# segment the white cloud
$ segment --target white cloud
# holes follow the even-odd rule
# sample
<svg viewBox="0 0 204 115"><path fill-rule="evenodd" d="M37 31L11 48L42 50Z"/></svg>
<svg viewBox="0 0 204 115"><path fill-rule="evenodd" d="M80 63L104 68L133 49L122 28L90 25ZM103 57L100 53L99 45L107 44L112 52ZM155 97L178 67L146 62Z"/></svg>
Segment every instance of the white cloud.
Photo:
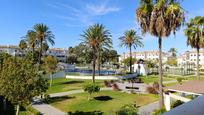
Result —
<svg viewBox="0 0 204 115"><path fill-rule="evenodd" d="M90 25L97 17L98 16L105 15L112 12L116 12L120 10L120 9L121 8L105 5L109 3L107 2L97 2L96 4L84 3L83 3L85 7L81 6L82 5L72 6L68 4L64 4L59 2L53 2L55 3L51 3L45 4L49 7L51 7L58 10L57 13L54 14L55 17L65 20L67 20L67 23L69 23L65 25L70 26L74 26L76 24L77 26L82 24L86 26Z"/></svg>
<svg viewBox="0 0 204 115"><path fill-rule="evenodd" d="M120 8L116 7L110 7L105 4L95 5L91 4L87 4L86 7L89 13L93 15L104 15L112 12L116 12L120 10Z"/></svg>

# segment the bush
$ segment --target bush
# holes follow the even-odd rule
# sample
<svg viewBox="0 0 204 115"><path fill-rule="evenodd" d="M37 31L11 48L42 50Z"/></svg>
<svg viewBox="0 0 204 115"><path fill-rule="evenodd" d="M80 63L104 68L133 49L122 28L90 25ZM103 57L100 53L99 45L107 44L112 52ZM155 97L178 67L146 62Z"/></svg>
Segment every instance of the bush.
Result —
<svg viewBox="0 0 204 115"><path fill-rule="evenodd" d="M154 94L158 94L159 89L159 85L158 82L154 82L152 86L147 87L147 89L146 89L148 93Z"/></svg>
<svg viewBox="0 0 204 115"><path fill-rule="evenodd" d="M25 107L27 111L31 112L33 115L41 115L41 113L35 109L30 105L29 105Z"/></svg>
<svg viewBox="0 0 204 115"><path fill-rule="evenodd" d="M104 84L106 87L111 87L111 83L106 80L105 79Z"/></svg>
<svg viewBox="0 0 204 115"><path fill-rule="evenodd" d="M125 105L121 107L119 111L116 112L116 115L138 115L138 109L135 104L128 104L130 105Z"/></svg>
<svg viewBox="0 0 204 115"><path fill-rule="evenodd" d="M48 94L44 94L44 99L42 100L46 103L49 103L50 99L50 95Z"/></svg>
<svg viewBox="0 0 204 115"><path fill-rule="evenodd" d="M153 115L162 115L165 111L166 113L166 109L164 108L160 108L162 109L156 109L150 114Z"/></svg>
<svg viewBox="0 0 204 115"><path fill-rule="evenodd" d="M185 102L183 102L179 100L175 101L171 106L173 108L174 108L184 103Z"/></svg>
<svg viewBox="0 0 204 115"><path fill-rule="evenodd" d="M83 89L86 93L87 91L89 95L88 96L88 100L92 99L92 96L91 95L96 92L99 92L100 90L100 86L96 84L92 83L87 83L89 84L84 84Z"/></svg>
<svg viewBox="0 0 204 115"><path fill-rule="evenodd" d="M120 90L117 84L114 83L112 86L112 89L115 91L119 91Z"/></svg>
<svg viewBox="0 0 204 115"><path fill-rule="evenodd" d="M176 79L179 84L183 84L182 83L183 78L181 77L177 77L177 79Z"/></svg>

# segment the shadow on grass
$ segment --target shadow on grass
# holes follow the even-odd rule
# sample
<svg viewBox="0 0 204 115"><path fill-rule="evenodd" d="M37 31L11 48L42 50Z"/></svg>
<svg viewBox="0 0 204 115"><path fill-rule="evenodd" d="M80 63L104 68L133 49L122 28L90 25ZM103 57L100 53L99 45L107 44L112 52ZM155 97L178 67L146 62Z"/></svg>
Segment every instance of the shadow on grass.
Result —
<svg viewBox="0 0 204 115"><path fill-rule="evenodd" d="M108 96L97 96L99 97L94 97L95 100L104 101L108 101L114 99L112 97Z"/></svg>
<svg viewBox="0 0 204 115"><path fill-rule="evenodd" d="M80 83L84 83L84 81L66 81L68 82L58 83L61 84L75 84Z"/></svg>
<svg viewBox="0 0 204 115"><path fill-rule="evenodd" d="M72 99L76 97L75 96L71 97L72 96L62 96L58 97L53 97L51 98L47 101L45 102L49 104L49 103L53 103L66 100L68 99Z"/></svg>
<svg viewBox="0 0 204 115"><path fill-rule="evenodd" d="M88 112L80 111L77 111L73 112L68 112L68 115L102 115L103 113L104 112L98 111L94 111Z"/></svg>

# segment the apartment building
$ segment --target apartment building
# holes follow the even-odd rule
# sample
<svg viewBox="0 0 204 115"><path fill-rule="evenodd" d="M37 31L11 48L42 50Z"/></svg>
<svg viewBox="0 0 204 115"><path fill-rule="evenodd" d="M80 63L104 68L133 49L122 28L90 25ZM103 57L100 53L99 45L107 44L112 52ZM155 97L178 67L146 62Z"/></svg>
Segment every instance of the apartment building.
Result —
<svg viewBox="0 0 204 115"><path fill-rule="evenodd" d="M24 54L24 53L18 46L10 45L0 45L0 52L4 52L10 54L8 55L17 56L23 56Z"/></svg>
<svg viewBox="0 0 204 115"><path fill-rule="evenodd" d="M159 58L159 51L142 51L138 52L132 52L132 57L137 59L137 60L141 59L146 60L158 60ZM130 57L130 53L128 52L124 53L119 57L119 62L120 62L129 57ZM162 52L162 58L163 62L166 62L167 61L167 57L168 57L166 53Z"/></svg>
<svg viewBox="0 0 204 115"><path fill-rule="evenodd" d="M59 61L61 62L65 62L68 54L68 50L67 49L59 48L53 48L49 49L46 53L46 55L50 55L54 57Z"/></svg>
<svg viewBox="0 0 204 115"><path fill-rule="evenodd" d="M177 60L178 65L182 65L186 63L192 63L196 65L197 58L197 54L195 50L191 50L193 51L187 51L178 57ZM201 50L199 54L199 64L203 66L204 66L204 50Z"/></svg>
<svg viewBox="0 0 204 115"><path fill-rule="evenodd" d="M68 51L68 50L61 48L52 48L48 50L44 55L50 55L54 57L60 62L65 62L66 60L67 55ZM21 50L18 46L12 45L0 45L0 52L4 52L10 54L8 55L17 56L24 56L25 54L25 52Z"/></svg>

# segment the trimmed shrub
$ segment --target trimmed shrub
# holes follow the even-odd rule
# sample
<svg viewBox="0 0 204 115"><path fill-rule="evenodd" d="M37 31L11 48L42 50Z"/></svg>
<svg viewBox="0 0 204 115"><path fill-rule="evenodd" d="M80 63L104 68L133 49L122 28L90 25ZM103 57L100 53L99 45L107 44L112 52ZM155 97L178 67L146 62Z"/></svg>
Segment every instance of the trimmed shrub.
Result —
<svg viewBox="0 0 204 115"><path fill-rule="evenodd" d="M182 83L183 78L181 77L177 77L177 79L176 79L179 84L183 84Z"/></svg>
<svg viewBox="0 0 204 115"><path fill-rule="evenodd" d="M159 89L159 85L158 82L154 82L152 86L147 87L147 89L146 89L148 93L154 94L158 94Z"/></svg>
<svg viewBox="0 0 204 115"><path fill-rule="evenodd" d="M106 87L111 87L111 83L106 80L105 79L104 84Z"/></svg>
<svg viewBox="0 0 204 115"><path fill-rule="evenodd" d="M135 104L127 104L129 105L125 105L121 107L119 111L116 112L116 115L140 115L138 113L138 109Z"/></svg>
<svg viewBox="0 0 204 115"><path fill-rule="evenodd" d="M117 84L114 83L112 86L112 89L115 91L119 91L120 90Z"/></svg>

